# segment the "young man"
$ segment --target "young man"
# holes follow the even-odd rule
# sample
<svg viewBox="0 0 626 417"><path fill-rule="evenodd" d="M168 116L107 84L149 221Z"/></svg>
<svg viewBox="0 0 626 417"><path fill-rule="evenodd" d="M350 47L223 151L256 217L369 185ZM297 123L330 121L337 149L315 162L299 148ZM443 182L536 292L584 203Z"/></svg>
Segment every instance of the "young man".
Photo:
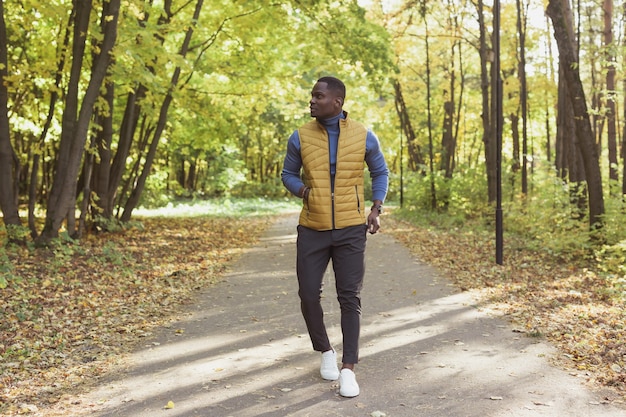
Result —
<svg viewBox="0 0 626 417"><path fill-rule="evenodd" d="M299 219L297 243L297 271L301 309L314 350L322 353L320 372L323 379L339 380L340 396L355 397L360 391L353 368L358 361L361 307L361 292L365 272L364 257L367 232L376 233L380 226L379 217L388 188L388 169L377 138L374 133L350 118L343 108L346 92L344 83L335 77L323 77L318 80L311 93L310 114L315 119L300 127L289 137L282 175L283 184L290 192L304 200ZM343 341L342 370L338 369L336 355L327 335L321 304L323 276L330 260L333 266L338 300L340 304ZM366 218L366 203L364 199L364 160L367 165L372 181L372 196L373 204Z"/></svg>

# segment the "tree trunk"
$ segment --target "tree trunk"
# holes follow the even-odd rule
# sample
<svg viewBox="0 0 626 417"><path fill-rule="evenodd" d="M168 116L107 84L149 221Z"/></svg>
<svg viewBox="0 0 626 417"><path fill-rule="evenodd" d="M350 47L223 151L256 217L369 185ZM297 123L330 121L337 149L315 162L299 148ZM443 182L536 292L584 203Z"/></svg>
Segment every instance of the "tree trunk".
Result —
<svg viewBox="0 0 626 417"><path fill-rule="evenodd" d="M482 138L484 146L488 187L488 200L490 204L496 201L496 156L496 142L493 133L493 129L491 121L492 117L492 103L490 103L490 89L491 85L490 78L490 72L488 69L488 62L493 62L492 52L489 50L487 42L487 31L485 23L483 0L477 0L477 9L479 28L479 48L481 76L482 111L481 115L483 128Z"/></svg>
<svg viewBox="0 0 626 417"><path fill-rule="evenodd" d="M458 140L462 117L461 112L463 108L463 104L465 85L465 70L463 64L463 53L461 49L462 44L459 42L456 44L458 45L459 53L458 55L460 79L459 85L460 89L458 96L458 101L456 106L456 111L454 133L453 139L454 141L454 150L455 148L453 159L454 168L456 168L457 161L456 157ZM454 102L454 96L451 92L451 97Z"/></svg>
<svg viewBox="0 0 626 417"><path fill-rule="evenodd" d="M604 127L606 116L602 114L603 108L603 92L604 86L601 77L598 73L598 66L602 64L599 54L595 52L588 53L590 81L591 101L591 111L590 118L598 155L602 154ZM597 11L595 8L585 7L587 21L589 22L588 29L585 33L588 37L587 45L596 45L596 34L598 31L593 23ZM581 33L578 33L576 36L580 44ZM577 57L579 59L580 48L576 49ZM583 19L579 14L579 27Z"/></svg>
<svg viewBox="0 0 626 417"><path fill-rule="evenodd" d="M420 170L423 174L424 160L420 147L417 141L407 109L404 100L400 83L396 80L394 83L395 97L395 103L396 111L399 117L401 130L405 134L409 158L409 169L414 172Z"/></svg>
<svg viewBox="0 0 626 417"><path fill-rule="evenodd" d="M97 190L100 211L103 218L111 220L117 203L125 196L125 192L118 193L126 167L127 162L141 115L141 108L139 104L149 91L145 84L138 84L134 91L128 94L121 124L117 148L115 154L109 156L109 165L100 168L97 175L98 181L103 183L101 188ZM157 27L167 27L173 16L171 9L172 0L166 0L163 5L163 10L158 19ZM150 15L147 10L143 12L142 19L138 22L140 26L145 27ZM147 65L147 70L156 75L156 69L153 61ZM155 35L162 45L165 38L159 34ZM141 39L137 38L136 42L141 44ZM103 188L106 182L107 190ZM105 169L109 171L104 173Z"/></svg>
<svg viewBox="0 0 626 417"><path fill-rule="evenodd" d="M580 139L576 127L573 103L568 89L563 66L566 65L559 61L560 71L560 82L562 86L561 95L562 93L564 111L561 119L562 125L561 127L564 133L564 144L566 148L565 157L565 178L569 183L569 192L570 202L573 208L573 217L577 219L583 219L587 208L587 197L585 185L586 177L584 166L582 158L581 149L578 145Z"/></svg>
<svg viewBox="0 0 626 417"><path fill-rule="evenodd" d="M512 172L516 174L520 171L520 146L519 123L519 118L518 114L512 112L509 117L511 124L511 130L513 149L513 159L511 167Z"/></svg>
<svg viewBox="0 0 626 417"><path fill-rule="evenodd" d="M195 155L194 157L190 159L190 166L188 172L186 183L186 186L187 190L192 191L190 192L196 191L197 165L198 158Z"/></svg>
<svg viewBox="0 0 626 417"><path fill-rule="evenodd" d="M422 15L425 27L425 40L424 38L426 57L426 78L427 96L426 100L427 104L427 118L428 128L429 150L429 162L430 184L431 208L433 211L437 210L437 195L435 181L434 158L434 145L432 129L431 89L431 70L430 55L429 34L426 11Z"/></svg>
<svg viewBox="0 0 626 417"><path fill-rule="evenodd" d="M73 237L74 238L82 238L87 228L87 216L91 202L91 194L92 174L94 169L95 159L93 152L89 152L86 156L83 166L83 197L78 225L78 229ZM91 146L95 146L95 137L93 141Z"/></svg>
<svg viewBox="0 0 626 417"><path fill-rule="evenodd" d="M615 91L615 76L616 71L615 62L614 43L612 24L613 24L613 0L604 0L603 8L604 14L604 39L605 61L607 66L606 75L606 107L607 129L607 142L609 165L609 178L616 183L619 178L618 168L617 147ZM613 188L611 184L609 188Z"/></svg>
<svg viewBox="0 0 626 417"><path fill-rule="evenodd" d="M626 77L623 81L624 98L623 103L623 114L625 123L624 124L622 135L622 145L621 150L622 166L623 170L622 175L622 198L626 200ZM626 29L624 27L622 37L622 50L626 52ZM623 18L626 18L626 2L624 2L623 7L622 14Z"/></svg>
<svg viewBox="0 0 626 417"><path fill-rule="evenodd" d="M578 70L577 54L574 49L575 41L571 24L568 25L569 0L550 0L546 11L553 23L555 37L559 51L559 58L563 65L563 71L574 113L578 141L577 143L582 155L586 176L589 201L589 216L590 228L595 229L601 227L603 222L602 217L604 213L604 205L601 176L598 157L585 98L585 94Z"/></svg>
<svg viewBox="0 0 626 417"><path fill-rule="evenodd" d="M553 150L552 144L551 125L552 124L551 109L553 106L549 99L547 88L543 95L546 97L545 104L545 120L544 120L546 140L546 158L548 162L553 160L552 150ZM554 83L556 79L554 72L554 57L551 39L546 39L545 48L548 54L546 62L545 72L550 82ZM547 32L550 30L550 20L548 16L545 16L545 20ZM559 106L557 98L557 109ZM557 145L555 142L555 149ZM555 162L556 160L556 154L555 156Z"/></svg>
<svg viewBox="0 0 626 417"><path fill-rule="evenodd" d="M110 0L108 15L102 17L106 21L103 40L100 46L100 51L92 66L91 77L87 86L79 112L78 97L82 66L85 50L85 37L89 24L89 17L91 10L91 1L78 1L74 3L77 10L74 31L73 59L67 98L65 105L62 127L61 140L56 167L56 173L48 200L48 204L45 225L39 240L45 242L58 236L58 231L64 219L73 213L75 208L75 199L78 175L95 103L97 99L110 62L110 53L116 41L120 0ZM69 230L70 235L74 231Z"/></svg>
<svg viewBox="0 0 626 417"><path fill-rule="evenodd" d="M521 0L516 0L517 10L517 26L519 38L519 68L518 73L520 84L520 106L522 122L522 160L521 164L522 172L521 185L523 194L528 194L528 131L527 124L528 120L527 89L526 66L526 55L525 57L526 44L525 40L526 36L526 10L522 10Z"/></svg>
<svg viewBox="0 0 626 417"><path fill-rule="evenodd" d="M451 179L455 168L456 158L456 136L458 132L458 118L456 122L456 130L454 125L456 113L455 98L456 90L456 50L459 45L459 41L454 41L450 49L450 63L446 72L449 74L449 97L444 89L444 104L443 106L444 114L442 138L442 154L440 164L440 168L444 173L445 178ZM457 17L451 15L448 19L449 30L453 33L457 33L458 25ZM448 201L444 203L447 208ZM447 5L450 6L450 0ZM461 84L461 93L463 88Z"/></svg>
<svg viewBox="0 0 626 417"><path fill-rule="evenodd" d="M42 154L44 153L47 134L52 124L54 117L56 104L59 98L59 92L61 89L61 84L63 77L63 70L66 60L65 61L66 54L59 54L61 57L58 62L55 75L55 88L51 90L47 116L41 133L38 142L38 148L35 152L33 158L30 176L28 196L28 222L32 237L36 238L38 233L35 221L35 209L38 197L38 176L42 158ZM66 50L70 42L71 30L71 23L74 17L72 12L69 17L65 34L60 50Z"/></svg>
<svg viewBox="0 0 626 417"><path fill-rule="evenodd" d="M569 169L569 153L574 143L575 131L573 127L573 119L572 108L569 99L566 84L564 78L562 67L563 63L559 62L558 88L557 105L557 125L555 149L555 166L558 176L565 182L567 181Z"/></svg>
<svg viewBox="0 0 626 417"><path fill-rule="evenodd" d="M17 200L17 195L15 191L14 162L14 152L11 144L8 111L8 86L5 80L8 74L8 54L7 50L8 44L3 2L4 1L0 0L0 207L2 211L4 224L7 226L21 226L21 220L19 216ZM9 227L7 227L9 234L9 239L14 240Z"/></svg>
<svg viewBox="0 0 626 417"><path fill-rule="evenodd" d="M107 104L108 112L101 111L94 115L94 125L101 127L93 133L91 144L91 150L85 158L83 173L84 180L83 189L83 199L79 224L78 237L82 237L87 227L86 222L87 216L90 212L93 220L92 228L108 229L107 222L103 220L103 207L107 206L108 201L106 199L109 183L109 170L112 154L111 146L113 141L113 121L115 94L114 82L110 78L112 74L108 71L101 99ZM104 2L101 24L102 32L106 30L106 18L109 14L110 3ZM109 69L115 62L109 61ZM92 191L96 197L92 199ZM95 62L98 56L93 56ZM97 152L98 158L93 157Z"/></svg>
<svg viewBox="0 0 626 417"><path fill-rule="evenodd" d="M453 98L445 101L444 104L444 114L442 138L442 155L440 168L444 173L445 178L451 179L453 174L454 168L455 142L453 132L453 119L455 111Z"/></svg>
<svg viewBox="0 0 626 417"><path fill-rule="evenodd" d="M93 171L92 189L96 197L92 211L93 216L96 218L96 224L100 227L106 229L103 219L110 220L113 212L113 200L108 199L108 192L110 184L110 171L112 156L111 146L113 141L113 126L114 84L111 82L107 82L104 99L108 104L110 110L107 115L103 115L99 116L101 126L101 130L96 132L95 147L99 157L95 164Z"/></svg>

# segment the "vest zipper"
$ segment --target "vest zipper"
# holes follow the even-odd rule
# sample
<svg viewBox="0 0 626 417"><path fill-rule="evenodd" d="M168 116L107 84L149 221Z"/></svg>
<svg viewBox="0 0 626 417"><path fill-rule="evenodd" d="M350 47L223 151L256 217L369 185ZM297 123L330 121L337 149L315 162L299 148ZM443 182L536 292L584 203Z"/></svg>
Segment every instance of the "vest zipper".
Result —
<svg viewBox="0 0 626 417"><path fill-rule="evenodd" d="M360 214L361 212L361 202L359 196L358 190L358 186L356 185L355 184L355 189L357 205L357 209Z"/></svg>
<svg viewBox="0 0 626 417"><path fill-rule="evenodd" d="M332 228L334 231L335 227L335 212L334 195L334 191L331 191L331 204L332 222Z"/></svg>

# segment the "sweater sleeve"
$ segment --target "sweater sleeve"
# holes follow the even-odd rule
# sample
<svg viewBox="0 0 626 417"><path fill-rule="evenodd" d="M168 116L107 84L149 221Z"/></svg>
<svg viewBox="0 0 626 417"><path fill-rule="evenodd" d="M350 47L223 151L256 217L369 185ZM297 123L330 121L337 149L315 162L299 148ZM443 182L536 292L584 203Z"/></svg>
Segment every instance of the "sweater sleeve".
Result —
<svg viewBox="0 0 626 417"><path fill-rule="evenodd" d="M288 141L286 154L283 165L283 169L281 174L281 178L284 185L292 194L299 196L298 193L303 185L300 174L302 166L302 162L300 150L300 141L298 132L296 129L290 137Z"/></svg>
<svg viewBox="0 0 626 417"><path fill-rule="evenodd" d="M366 152L365 161L368 167L372 181L372 200L379 200L384 202L387 193L389 172L384 156L381 149L379 140L372 130L368 130L366 140Z"/></svg>

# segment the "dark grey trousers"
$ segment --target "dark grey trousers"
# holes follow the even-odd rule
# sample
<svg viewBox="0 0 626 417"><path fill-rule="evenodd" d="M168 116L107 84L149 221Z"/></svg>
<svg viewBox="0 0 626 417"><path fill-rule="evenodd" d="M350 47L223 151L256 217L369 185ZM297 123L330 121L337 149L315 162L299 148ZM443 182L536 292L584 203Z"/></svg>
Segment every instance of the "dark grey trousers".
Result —
<svg viewBox="0 0 626 417"><path fill-rule="evenodd" d="M297 250L297 272L302 313L315 351L324 352L332 348L326 330L321 303L321 296L323 289L323 277L330 260L332 260L337 296L340 305L343 340L343 363L358 364L361 309L361 292L365 270L364 258L367 225L359 225L337 230L325 231L317 231L298 225Z"/></svg>

